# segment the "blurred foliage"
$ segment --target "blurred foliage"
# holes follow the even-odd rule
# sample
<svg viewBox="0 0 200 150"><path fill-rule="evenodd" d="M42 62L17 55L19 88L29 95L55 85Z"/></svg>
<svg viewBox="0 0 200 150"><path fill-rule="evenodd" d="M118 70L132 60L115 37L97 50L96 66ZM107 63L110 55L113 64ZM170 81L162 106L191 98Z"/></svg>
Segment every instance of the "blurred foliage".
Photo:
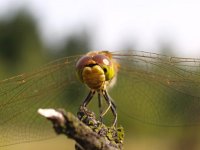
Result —
<svg viewBox="0 0 200 150"><path fill-rule="evenodd" d="M42 63L44 59L42 53L42 52L44 48L41 42L40 37L38 33L37 27L33 18L29 15L22 11L15 15L16 16L11 19L7 20L1 20L0 23L0 62L1 74L0 78L11 76L11 75L20 73L21 72L29 69L32 67L37 66Z"/></svg>
<svg viewBox="0 0 200 150"><path fill-rule="evenodd" d="M75 34L70 36L67 38L63 48L62 48L60 53L60 57L65 56L70 56L84 54L90 50L91 49L90 46L90 39L88 33L85 31L82 32L78 35Z"/></svg>

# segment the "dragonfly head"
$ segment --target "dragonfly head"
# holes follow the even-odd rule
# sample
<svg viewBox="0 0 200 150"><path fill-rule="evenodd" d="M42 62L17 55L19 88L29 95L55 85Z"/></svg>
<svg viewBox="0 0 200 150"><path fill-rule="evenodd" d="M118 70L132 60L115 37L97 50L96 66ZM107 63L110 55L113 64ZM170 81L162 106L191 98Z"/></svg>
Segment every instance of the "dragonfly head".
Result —
<svg viewBox="0 0 200 150"><path fill-rule="evenodd" d="M91 52L87 54L79 59L76 64L76 69L78 77L82 82L86 84L89 88L97 90L97 89L101 89L105 87L105 83L106 81L110 81L115 75L115 71L116 72L111 58L110 58L102 52Z"/></svg>

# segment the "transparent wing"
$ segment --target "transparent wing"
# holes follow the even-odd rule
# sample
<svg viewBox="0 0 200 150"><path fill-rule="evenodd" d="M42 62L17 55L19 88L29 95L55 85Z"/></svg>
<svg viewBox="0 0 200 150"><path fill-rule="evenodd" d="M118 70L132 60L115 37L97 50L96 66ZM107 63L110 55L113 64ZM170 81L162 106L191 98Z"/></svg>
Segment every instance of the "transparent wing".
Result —
<svg viewBox="0 0 200 150"><path fill-rule="evenodd" d="M84 86L76 80L75 69L75 63L80 56L76 56L74 57L68 57L57 60L49 64L34 72L27 74L23 74L0 82L0 146L2 146L42 139L49 138L55 136L55 135L52 129L52 125L49 123L37 113L37 108L65 108L70 111L73 111L73 108L78 109L78 105L84 97Z"/></svg>
<svg viewBox="0 0 200 150"><path fill-rule="evenodd" d="M146 123L163 126L179 126L196 125L200 124L200 59L171 57L163 55L152 53L137 51L122 51L118 52L113 52L113 56L120 64L120 69L118 77L117 86L114 86L113 90L111 90L111 95L117 102L118 110L122 110L126 115L132 118Z"/></svg>
<svg viewBox="0 0 200 150"><path fill-rule="evenodd" d="M115 85L110 94L116 101L119 115L121 110L123 116L119 117L119 119L128 116L134 120L138 120L149 124L168 126L173 126L196 125L200 123L200 96L199 92L200 88L200 59L182 58L170 57L153 53L133 51L112 52L114 59L120 62L120 72L119 70L117 85ZM0 82L0 146L9 145L24 142L49 138L55 136L51 124L37 114L37 109L50 107L57 108L65 108L70 111L77 110L78 106L86 95L84 85L77 81L75 73L75 64L79 56L75 56L57 60L43 67L37 71L29 74L23 74Z"/></svg>

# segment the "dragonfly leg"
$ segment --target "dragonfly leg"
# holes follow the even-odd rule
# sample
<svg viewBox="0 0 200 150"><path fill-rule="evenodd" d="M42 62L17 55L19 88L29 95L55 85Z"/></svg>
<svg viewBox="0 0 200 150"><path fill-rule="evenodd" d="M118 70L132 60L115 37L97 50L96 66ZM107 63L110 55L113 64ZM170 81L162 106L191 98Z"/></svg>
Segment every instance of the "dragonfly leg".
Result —
<svg viewBox="0 0 200 150"><path fill-rule="evenodd" d="M101 123L103 121L102 118L103 118L102 111L103 113L102 107L102 103L101 94L99 90L98 92L98 99L99 105L98 104L99 108L100 117L99 115L100 119Z"/></svg>
<svg viewBox="0 0 200 150"><path fill-rule="evenodd" d="M113 125L114 126L116 127L117 121L117 117L116 106L113 101L112 99L108 94L106 90L103 92L103 95L105 99L108 104L109 105L111 105L107 108L111 108L111 110L114 116L114 120Z"/></svg>
<svg viewBox="0 0 200 150"><path fill-rule="evenodd" d="M89 94L87 96L83 102L82 106L85 107L86 107L91 100L95 93L95 91L94 90L90 90Z"/></svg>
<svg viewBox="0 0 200 150"><path fill-rule="evenodd" d="M106 114L109 110L110 109L112 104L111 101L108 101L106 100L108 104L108 105L107 109L103 112L101 114L102 118L105 114L106 116Z"/></svg>

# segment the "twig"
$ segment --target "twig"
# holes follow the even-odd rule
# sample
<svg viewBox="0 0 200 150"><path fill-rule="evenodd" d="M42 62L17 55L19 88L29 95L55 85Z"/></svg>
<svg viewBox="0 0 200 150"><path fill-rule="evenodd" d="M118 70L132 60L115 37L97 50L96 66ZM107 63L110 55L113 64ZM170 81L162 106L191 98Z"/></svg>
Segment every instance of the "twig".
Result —
<svg viewBox="0 0 200 150"><path fill-rule="evenodd" d="M59 134L64 134L68 137L74 139L76 142L75 149L78 150L121 150L123 145L124 132L122 127L114 128L116 127L108 127L96 119L95 114L84 107L80 107L80 109L78 113L78 118L73 115L72 113L59 109L60 110L48 109L39 109L38 112L49 120L53 123L53 127L56 133Z"/></svg>

